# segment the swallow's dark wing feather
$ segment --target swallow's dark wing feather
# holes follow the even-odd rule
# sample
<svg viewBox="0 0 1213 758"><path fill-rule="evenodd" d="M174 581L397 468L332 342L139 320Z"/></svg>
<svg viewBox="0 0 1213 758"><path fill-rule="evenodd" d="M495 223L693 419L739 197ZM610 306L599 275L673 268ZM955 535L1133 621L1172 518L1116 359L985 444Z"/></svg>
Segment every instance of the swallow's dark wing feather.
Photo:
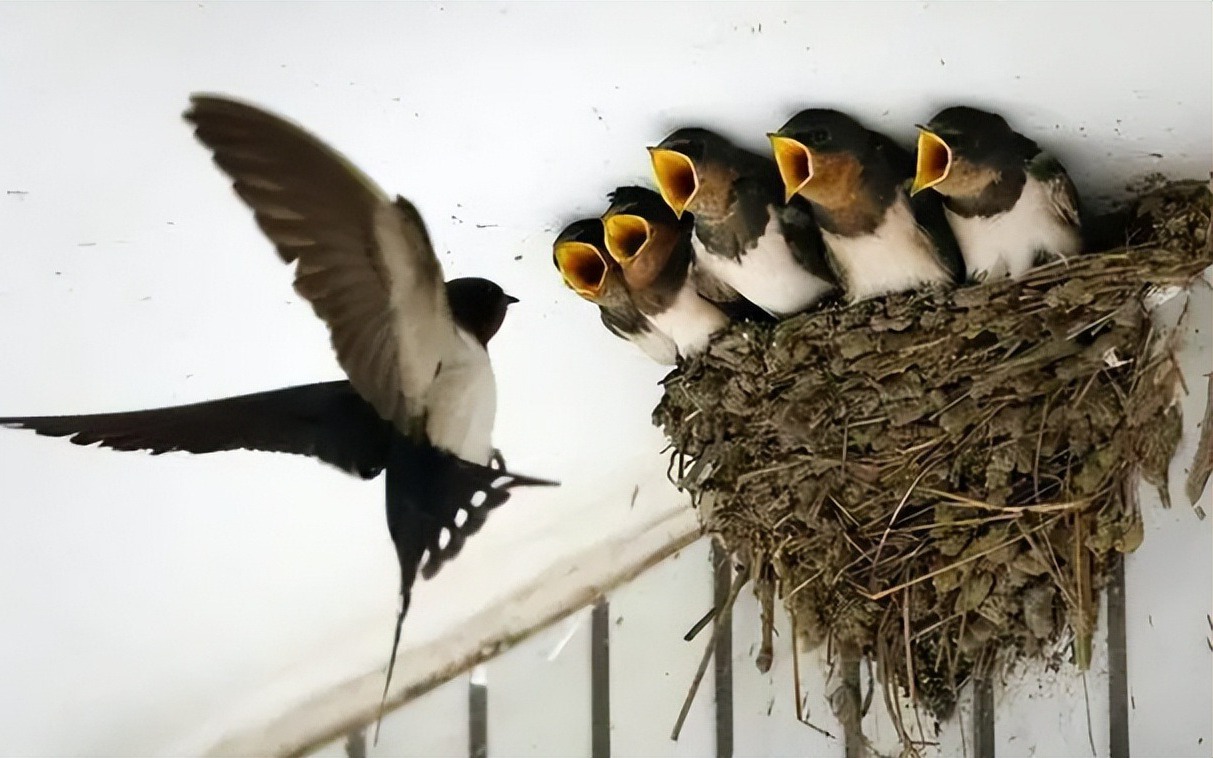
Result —
<svg viewBox="0 0 1213 758"><path fill-rule="evenodd" d="M177 451L202 454L241 449L295 454L313 457L366 479L376 477L385 467L392 428L345 380L300 386L192 404L139 411L67 416L21 417L0 417L0 425L32 430L41 435L68 438L76 445L99 445L122 451L148 450L155 455Z"/></svg>
<svg viewBox="0 0 1213 758"><path fill-rule="evenodd" d="M195 95L185 118L195 125L195 135L213 152L215 163L232 178L235 191L254 212L257 223L274 244L284 262L295 262L295 289L327 324L338 359L355 388L382 416L407 433L414 430L426 410L424 397L448 350L463 343L458 339L443 283L443 274L417 210L403 197L394 201L349 161L298 126L252 106L219 97Z"/></svg>
<svg viewBox="0 0 1213 758"><path fill-rule="evenodd" d="M916 170L914 154L883 134L871 132L873 146L884 158L885 162L898 180L898 185L909 199L910 208L918 225L927 233L935 247L940 262L945 267L956 283L964 282L966 277L963 256L945 213L943 197L935 192L922 192L912 196L908 193Z"/></svg>
<svg viewBox="0 0 1213 758"><path fill-rule="evenodd" d="M803 268L824 281L836 284L840 279L828 261L826 247L811 207L803 198L796 196L785 204L777 207L784 236L796 259Z"/></svg>

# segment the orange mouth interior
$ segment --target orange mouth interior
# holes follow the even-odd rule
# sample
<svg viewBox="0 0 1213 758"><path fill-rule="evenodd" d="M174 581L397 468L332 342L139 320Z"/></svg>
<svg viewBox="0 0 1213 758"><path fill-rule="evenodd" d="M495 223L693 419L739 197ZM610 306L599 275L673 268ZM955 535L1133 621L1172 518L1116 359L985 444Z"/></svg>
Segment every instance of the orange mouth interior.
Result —
<svg viewBox="0 0 1213 758"><path fill-rule="evenodd" d="M776 135L769 135L773 150L775 160L785 188L785 200L789 200L813 178L813 164L811 151L798 141L793 139Z"/></svg>
<svg viewBox="0 0 1213 758"><path fill-rule="evenodd" d="M606 245L611 256L623 266L629 264L645 247L652 235L652 231L647 220L639 216L628 214L616 214L604 220Z"/></svg>
<svg viewBox="0 0 1213 758"><path fill-rule="evenodd" d="M566 242L557 245L554 253L557 265L567 285L580 295L591 299L598 295L604 283L607 272L607 263L598 249L591 244L580 242Z"/></svg>
<svg viewBox="0 0 1213 758"><path fill-rule="evenodd" d="M655 178L663 198L679 217L691 202L699 188L698 178L693 163L690 158L676 151L658 148L649 148Z"/></svg>
<svg viewBox="0 0 1213 758"><path fill-rule="evenodd" d="M919 135L917 147L917 153L916 174L911 191L915 193L937 185L946 179L952 167L952 151L945 141L931 132L922 129Z"/></svg>

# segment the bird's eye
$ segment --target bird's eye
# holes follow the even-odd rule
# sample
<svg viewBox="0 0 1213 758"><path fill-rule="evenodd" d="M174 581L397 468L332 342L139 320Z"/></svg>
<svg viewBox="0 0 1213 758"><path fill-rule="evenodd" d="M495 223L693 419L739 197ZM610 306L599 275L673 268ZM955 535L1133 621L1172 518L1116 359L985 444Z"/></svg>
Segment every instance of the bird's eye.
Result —
<svg viewBox="0 0 1213 758"><path fill-rule="evenodd" d="M819 145L828 141L830 137L829 131L824 129L819 129L814 131L813 131L810 138L813 143Z"/></svg>

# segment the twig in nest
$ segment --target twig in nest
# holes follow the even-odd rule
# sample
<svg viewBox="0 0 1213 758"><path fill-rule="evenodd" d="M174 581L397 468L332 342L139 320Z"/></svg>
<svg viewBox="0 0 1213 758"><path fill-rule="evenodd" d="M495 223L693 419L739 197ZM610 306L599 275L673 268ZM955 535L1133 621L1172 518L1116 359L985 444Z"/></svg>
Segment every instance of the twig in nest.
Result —
<svg viewBox="0 0 1213 758"><path fill-rule="evenodd" d="M684 723L706 670L714 652L718 637L725 624L731 623L731 614L732 608L742 587L748 578L744 572L739 572L732 584L723 607L716 614L716 621L712 636L707 645L695 676L692 681L691 685L671 734L671 740L677 741Z"/></svg>
<svg viewBox="0 0 1213 758"><path fill-rule="evenodd" d="M929 469L922 471L910 486L894 510L877 546L872 562L872 567L869 576L869 587L872 588L875 582L875 572L879 562L880 556L890 531L891 531L896 520L915 488L925 475L929 473Z"/></svg>
<svg viewBox="0 0 1213 758"><path fill-rule="evenodd" d="M993 547L922 575L916 578L871 595L860 591L866 597L871 600L878 600L908 587L952 570L986 556L1017 542L1028 534L1042 530L1046 526L1056 523L1058 516L1029 530L1025 530L1024 534L1001 543Z"/></svg>

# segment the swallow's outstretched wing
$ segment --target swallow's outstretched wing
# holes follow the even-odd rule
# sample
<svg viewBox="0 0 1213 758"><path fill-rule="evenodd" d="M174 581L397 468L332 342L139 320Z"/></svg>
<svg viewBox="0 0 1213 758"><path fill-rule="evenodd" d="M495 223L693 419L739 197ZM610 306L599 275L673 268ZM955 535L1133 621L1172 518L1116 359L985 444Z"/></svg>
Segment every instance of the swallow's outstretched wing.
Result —
<svg viewBox="0 0 1213 758"><path fill-rule="evenodd" d="M185 118L195 125L195 136L213 152L215 163L232 179L235 191L253 211L258 224L287 263L295 263L295 288L328 326L337 357L355 389L384 417L405 433L415 432L424 421L426 393L448 353L467 349L458 337L443 283L443 274L418 211L404 197L393 200L353 164L300 127L255 107L222 97L196 95Z"/></svg>
<svg viewBox="0 0 1213 758"><path fill-rule="evenodd" d="M0 425L31 430L44 436L67 437L76 445L99 445L122 451L146 450L155 455L177 451L202 454L241 449L307 455L367 479L377 476L385 467L393 429L345 380L299 386L185 405L127 412L58 416L22 417L0 417Z"/></svg>

